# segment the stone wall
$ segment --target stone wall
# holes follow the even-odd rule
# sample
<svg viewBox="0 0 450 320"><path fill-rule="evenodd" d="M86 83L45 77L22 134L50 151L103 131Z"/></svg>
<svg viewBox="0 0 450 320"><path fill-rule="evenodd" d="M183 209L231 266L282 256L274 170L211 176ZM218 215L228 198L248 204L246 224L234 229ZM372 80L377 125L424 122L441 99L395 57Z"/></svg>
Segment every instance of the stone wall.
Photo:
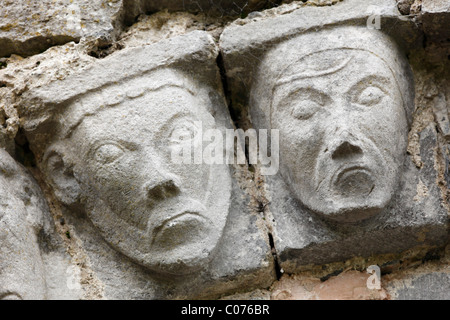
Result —
<svg viewBox="0 0 450 320"><path fill-rule="evenodd" d="M89 1L1 1L0 23L0 299L378 299L449 299L450 127L450 1L439 0L175 1L128 0Z"/></svg>

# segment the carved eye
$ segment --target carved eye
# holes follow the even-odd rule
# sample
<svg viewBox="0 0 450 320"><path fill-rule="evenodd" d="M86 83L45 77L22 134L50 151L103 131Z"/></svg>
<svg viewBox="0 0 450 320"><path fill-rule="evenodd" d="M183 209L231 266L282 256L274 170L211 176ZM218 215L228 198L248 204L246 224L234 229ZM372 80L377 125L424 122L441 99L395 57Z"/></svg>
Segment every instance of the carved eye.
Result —
<svg viewBox="0 0 450 320"><path fill-rule="evenodd" d="M182 144L186 143L190 143L194 138L197 131L197 129L194 124L195 123L189 122L188 123L178 124L172 132L169 139L171 143Z"/></svg>
<svg viewBox="0 0 450 320"><path fill-rule="evenodd" d="M105 144L97 148L94 154L94 159L98 162L104 164L112 163L113 162L119 158L124 154L124 150L120 147L115 144L108 143L110 144Z"/></svg>
<svg viewBox="0 0 450 320"><path fill-rule="evenodd" d="M295 104L292 109L292 116L300 120L306 120L310 118L321 108L320 104L314 101L310 100L305 100Z"/></svg>
<svg viewBox="0 0 450 320"><path fill-rule="evenodd" d="M326 94L320 91L313 88L307 87L309 88L298 88L282 98L279 103L279 110L286 110L293 117L299 120L306 120L310 118L328 103L330 99Z"/></svg>
<svg viewBox="0 0 450 320"><path fill-rule="evenodd" d="M360 93L356 100L356 103L369 106L380 103L383 98L385 94L384 93L380 88L371 86L367 88Z"/></svg>

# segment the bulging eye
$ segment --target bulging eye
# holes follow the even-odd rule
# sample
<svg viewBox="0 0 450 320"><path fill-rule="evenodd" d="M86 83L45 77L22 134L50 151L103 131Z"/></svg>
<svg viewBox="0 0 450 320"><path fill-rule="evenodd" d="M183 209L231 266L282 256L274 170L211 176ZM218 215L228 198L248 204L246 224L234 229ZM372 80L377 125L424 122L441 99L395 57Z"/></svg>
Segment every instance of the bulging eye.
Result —
<svg viewBox="0 0 450 320"><path fill-rule="evenodd" d="M124 154L124 150L120 147L114 144L105 144L97 148L97 149L94 154L94 159L98 162L104 164L112 163L113 162L119 158Z"/></svg>
<svg viewBox="0 0 450 320"><path fill-rule="evenodd" d="M304 100L295 104L292 109L292 116L300 120L306 120L310 118L321 108L320 104L314 101L310 100Z"/></svg>
<svg viewBox="0 0 450 320"><path fill-rule="evenodd" d="M383 98L385 94L384 93L380 88L371 86L367 88L360 93L356 100L357 103L360 104L369 106L374 105L380 103Z"/></svg>
<svg viewBox="0 0 450 320"><path fill-rule="evenodd" d="M329 96L325 93L316 89L309 87L302 87L294 90L285 95L282 96L278 104L278 109L285 112L289 115L299 120L306 120L310 118L324 107L329 104L330 100Z"/></svg>
<svg viewBox="0 0 450 320"><path fill-rule="evenodd" d="M194 124L189 122L189 123L182 124L175 127L171 134L169 139L171 143L188 143L192 141L195 137L197 130L197 129Z"/></svg>

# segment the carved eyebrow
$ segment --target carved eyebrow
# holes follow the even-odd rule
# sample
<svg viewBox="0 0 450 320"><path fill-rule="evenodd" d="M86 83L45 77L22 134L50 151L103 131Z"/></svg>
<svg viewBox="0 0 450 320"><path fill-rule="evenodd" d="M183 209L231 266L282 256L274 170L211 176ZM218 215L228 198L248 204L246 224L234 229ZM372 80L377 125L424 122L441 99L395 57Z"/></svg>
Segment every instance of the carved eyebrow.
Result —
<svg viewBox="0 0 450 320"><path fill-rule="evenodd" d="M173 115L168 119L164 122L164 123L159 129L160 132L166 132L169 136L172 132L172 129L170 132L168 129L173 123L180 119L185 118L190 118L190 120L194 121L195 119L195 114L192 113L188 111L179 111Z"/></svg>
<svg viewBox="0 0 450 320"><path fill-rule="evenodd" d="M90 145L86 153L90 158L94 152L100 147L106 144L116 144L121 147L132 151L139 149L139 144L127 140L119 139L97 139ZM179 111L166 120L162 126L157 131L162 132L168 131L165 129L174 123L174 122L183 117L194 117L193 113L183 111Z"/></svg>
<svg viewBox="0 0 450 320"><path fill-rule="evenodd" d="M90 144L88 150L86 154L89 158L92 157L94 152L98 150L101 146L108 144L112 144L117 145L122 148L130 150L135 150L140 147L139 146L138 144L128 141L120 139L97 139L92 143Z"/></svg>
<svg viewBox="0 0 450 320"><path fill-rule="evenodd" d="M357 91L362 88L366 88L369 86L376 86L385 93L386 93L387 95L388 91L386 88L393 84L390 78L383 76L373 74L365 77L357 81L348 91L348 92L352 92ZM368 85L364 84L368 81Z"/></svg>
<svg viewBox="0 0 450 320"><path fill-rule="evenodd" d="M274 87L276 88L276 87L289 83L302 79L309 78L318 77L326 75L337 72L346 67L348 63L352 60L353 56L349 56L340 63L335 66L331 68L320 70L307 70L302 73L296 74L289 76L282 76L278 79L277 80Z"/></svg>
<svg viewBox="0 0 450 320"><path fill-rule="evenodd" d="M308 96L308 98L317 102L321 104L324 104L329 99L329 95L325 92L319 89L310 86L306 87L302 86L295 86L294 88L280 98L278 104L279 104L288 99L294 95L298 93L302 93Z"/></svg>

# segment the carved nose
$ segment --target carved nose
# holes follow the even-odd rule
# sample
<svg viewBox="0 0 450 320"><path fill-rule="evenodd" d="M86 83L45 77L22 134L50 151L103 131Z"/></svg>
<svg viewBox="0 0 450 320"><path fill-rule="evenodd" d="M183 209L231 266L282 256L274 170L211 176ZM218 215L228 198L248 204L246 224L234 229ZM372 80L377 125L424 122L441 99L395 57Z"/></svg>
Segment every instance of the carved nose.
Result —
<svg viewBox="0 0 450 320"><path fill-rule="evenodd" d="M363 152L361 148L355 144L351 143L347 141L344 141L338 145L333 152L331 156L333 160L345 159L350 158L359 157L363 155Z"/></svg>
<svg viewBox="0 0 450 320"><path fill-rule="evenodd" d="M152 202L157 202L164 199L172 197L178 194L180 190L179 184L176 179L168 178L170 179L164 179L156 183L147 183L144 187L144 189L148 199Z"/></svg>

